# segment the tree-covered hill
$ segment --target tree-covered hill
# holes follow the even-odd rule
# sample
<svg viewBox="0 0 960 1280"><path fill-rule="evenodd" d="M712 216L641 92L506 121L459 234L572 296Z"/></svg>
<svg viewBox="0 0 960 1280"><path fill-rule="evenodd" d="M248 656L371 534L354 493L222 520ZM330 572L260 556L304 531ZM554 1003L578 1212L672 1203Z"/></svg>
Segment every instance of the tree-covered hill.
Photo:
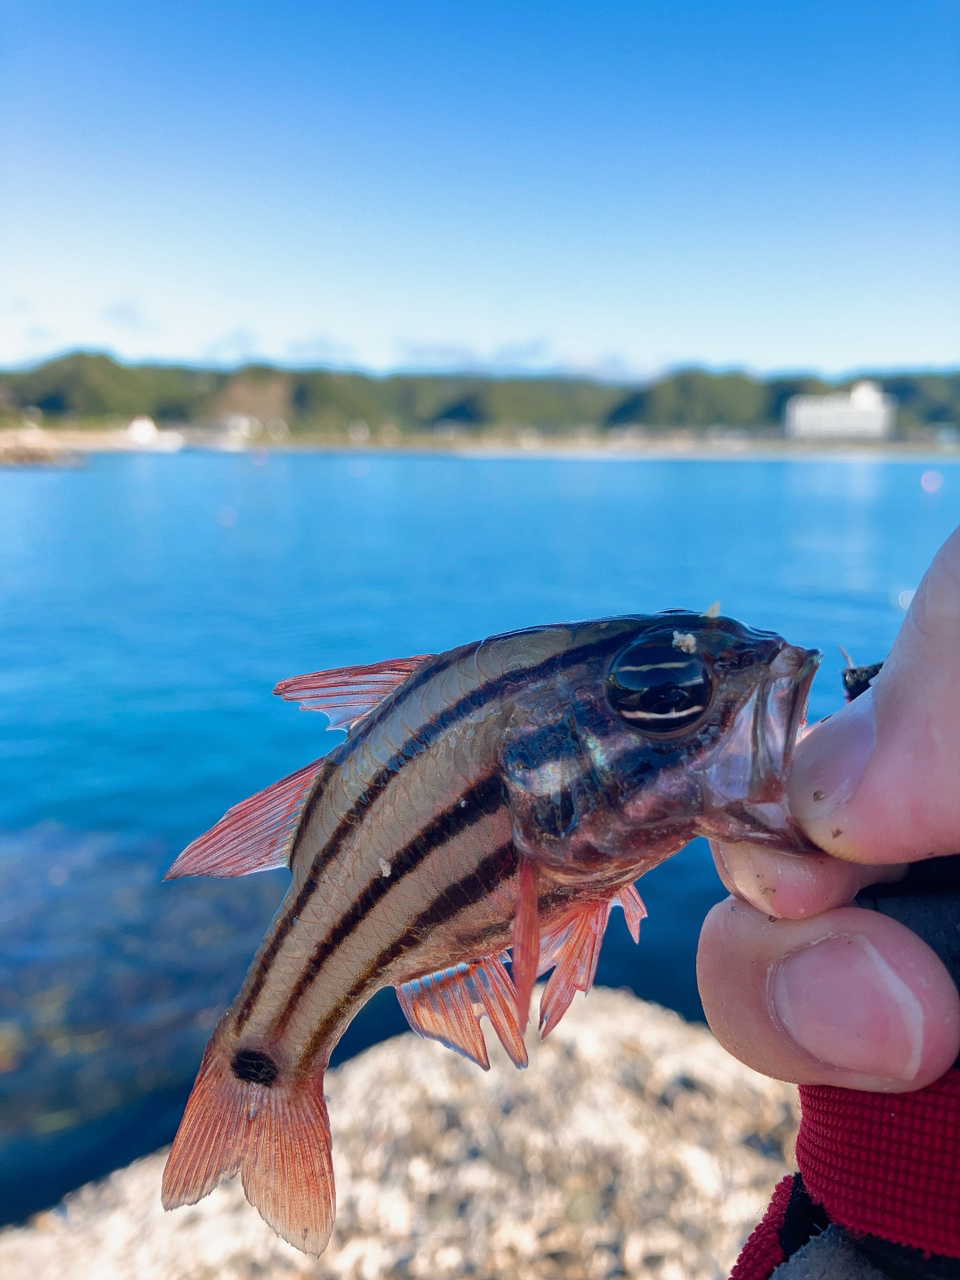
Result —
<svg viewBox="0 0 960 1280"><path fill-rule="evenodd" d="M40 409L49 425L76 420L93 422L145 413L164 423L212 423L240 413L265 421L281 419L295 431L340 431L357 420L377 429L391 422L404 431L421 431L441 425L472 429L494 426L533 426L546 431L565 431L588 424L600 428L643 426L649 429L722 425L749 429L780 426L785 400L797 393L819 393L848 388L852 380L831 384L815 378L758 379L741 373L712 373L699 369L682 370L643 385L617 385L578 377L488 377L477 375L396 375L385 377L327 370L290 370L254 363L231 371L159 364L125 365L103 354L81 352L55 359L28 370L0 372L0 417L17 418L25 411ZM921 429L960 425L960 374L905 373L875 378L898 401L898 430L909 435Z"/></svg>

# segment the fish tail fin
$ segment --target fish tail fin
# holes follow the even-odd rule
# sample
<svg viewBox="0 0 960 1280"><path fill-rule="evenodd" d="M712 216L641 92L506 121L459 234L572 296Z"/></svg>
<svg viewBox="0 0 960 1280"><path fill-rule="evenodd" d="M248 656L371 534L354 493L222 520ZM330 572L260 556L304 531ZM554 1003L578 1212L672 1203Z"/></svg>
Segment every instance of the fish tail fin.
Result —
<svg viewBox="0 0 960 1280"><path fill-rule="evenodd" d="M214 1038L207 1048L164 1170L162 1189L162 1202L165 1210L195 1203L206 1196L223 1180L239 1172L248 1129L248 1106L243 1083L232 1076L225 1056Z"/></svg>
<svg viewBox="0 0 960 1280"><path fill-rule="evenodd" d="M276 1233L303 1252L321 1254L329 1241L336 1211L330 1130L320 1073L306 1080L278 1080L270 1085L240 1079L233 1071L228 1053L215 1035L206 1052L163 1174L162 1201L166 1210L198 1202L223 1180L240 1172L245 1195Z"/></svg>
<svg viewBox="0 0 960 1280"><path fill-rule="evenodd" d="M242 1182L246 1196L277 1234L305 1253L322 1254L329 1240L335 1219L335 1191L329 1122L323 1092L321 1073L303 1081L270 1089L254 1086L266 1095L252 1123L252 1139L241 1166Z"/></svg>

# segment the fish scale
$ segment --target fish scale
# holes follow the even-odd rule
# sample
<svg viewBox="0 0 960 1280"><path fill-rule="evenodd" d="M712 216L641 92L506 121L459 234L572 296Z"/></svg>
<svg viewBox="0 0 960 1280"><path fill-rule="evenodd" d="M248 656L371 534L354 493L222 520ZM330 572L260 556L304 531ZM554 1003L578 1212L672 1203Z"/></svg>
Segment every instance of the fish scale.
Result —
<svg viewBox="0 0 960 1280"><path fill-rule="evenodd" d="M235 1002L212 1035L164 1174L164 1205L191 1204L239 1169L247 1196L279 1234L302 1250L321 1253L333 1227L335 1197L322 1076L333 1048L362 1004L383 986L395 986L412 1027L488 1065L480 1018L488 1020L517 1066L527 1062L522 1036L536 975L555 968L541 1001L541 1028L549 1033L578 991L589 991L611 906L621 901L635 938L645 911L632 882L698 834L798 850L810 847L787 812L785 780L817 656L727 618L673 612L534 628L498 636L442 654L296 677L277 691L349 728L346 739L325 758L239 805L183 852L169 874L238 874L286 863L293 872L291 887Z"/></svg>
<svg viewBox="0 0 960 1280"><path fill-rule="evenodd" d="M298 1033L290 1046L282 1039L291 1015L283 1016L291 991L302 985L306 969L303 936L325 937L374 891L390 890L339 945L340 951L326 981L318 984L319 970L305 987L307 1003L292 1027L326 1023L351 986L340 979L340 971L361 972L383 949L382 940L391 927L400 931L449 885L474 868L486 851L509 840L509 820L500 821L499 830L468 831L455 848L446 851L441 860L451 865L445 875L440 872L436 852L419 867L416 880L405 877L395 893L396 873L385 876L383 867L392 868L402 843L428 826L434 810L456 810L464 793L489 765L499 737L493 718L467 719L403 769L344 842L326 880L313 889L270 968L252 1013L244 1020L247 1035L268 1035L281 1053L304 1071L312 1065L303 1061L304 1046L311 1037ZM321 794L295 848L292 864L294 897L298 897L319 853L328 844L332 818L343 819L345 799L353 804L377 770L368 758L366 769L352 773L350 791L330 807ZM282 959L288 951L303 966L291 984L291 965ZM405 962L422 972L424 962L413 958ZM285 928L286 918L282 914L274 931ZM444 780L440 788L432 781L435 774ZM353 759L363 758L362 742Z"/></svg>

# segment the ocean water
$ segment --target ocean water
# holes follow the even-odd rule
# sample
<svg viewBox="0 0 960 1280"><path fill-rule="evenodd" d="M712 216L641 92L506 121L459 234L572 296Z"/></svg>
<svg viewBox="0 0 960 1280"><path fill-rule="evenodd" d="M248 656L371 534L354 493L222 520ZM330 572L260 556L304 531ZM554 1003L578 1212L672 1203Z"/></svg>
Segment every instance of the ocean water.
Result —
<svg viewBox="0 0 960 1280"><path fill-rule="evenodd" d="M0 471L0 1217L15 1221L76 1185L170 1139L210 1028L234 992L285 886L281 872L233 882L189 881L160 885L162 872L182 846L239 800L329 749L342 736L270 695L276 681L301 672L445 648L498 631L566 619L679 607L702 609L718 598L724 611L826 654L811 703L816 718L840 704L841 644L862 664L884 657L930 556L960 519L960 469L939 462L850 459L700 461L621 458L470 458L434 455L187 452L93 457L80 469ZM636 948L615 913L598 978L700 1017L693 972L698 923L723 893L701 841L647 877L640 886L651 913ZM341 1046L340 1057L404 1027L391 993L370 1004Z"/></svg>

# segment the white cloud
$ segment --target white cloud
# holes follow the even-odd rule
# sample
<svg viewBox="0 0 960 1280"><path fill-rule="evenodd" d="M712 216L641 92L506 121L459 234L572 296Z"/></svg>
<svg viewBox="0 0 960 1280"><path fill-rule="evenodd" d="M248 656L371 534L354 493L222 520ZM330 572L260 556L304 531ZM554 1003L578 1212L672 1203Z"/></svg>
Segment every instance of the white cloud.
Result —
<svg viewBox="0 0 960 1280"><path fill-rule="evenodd" d="M144 335L156 332L156 326L147 319L143 311L136 303L129 301L115 303L103 309L100 313L100 317L109 325L125 333L132 335Z"/></svg>

